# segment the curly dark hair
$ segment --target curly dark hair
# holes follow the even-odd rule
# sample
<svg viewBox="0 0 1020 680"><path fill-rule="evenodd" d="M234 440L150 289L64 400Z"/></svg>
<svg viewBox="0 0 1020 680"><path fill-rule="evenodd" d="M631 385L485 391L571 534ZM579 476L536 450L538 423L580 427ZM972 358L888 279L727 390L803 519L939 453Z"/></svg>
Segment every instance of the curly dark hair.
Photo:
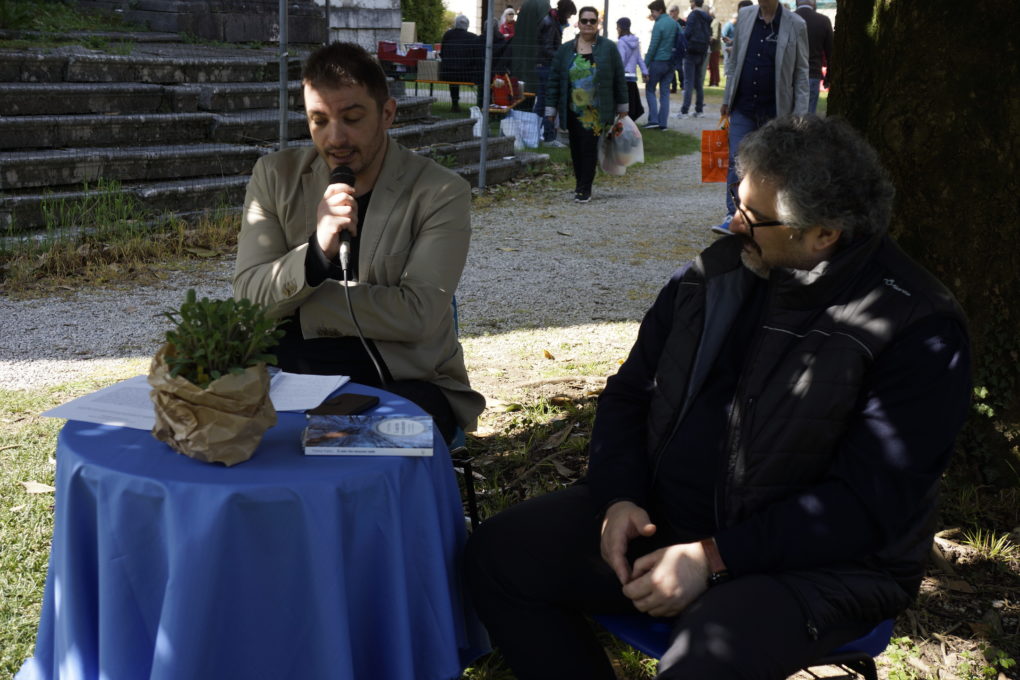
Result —
<svg viewBox="0 0 1020 680"><path fill-rule="evenodd" d="M357 44L344 42L333 42L314 51L306 60L302 70L302 82L315 87L337 88L358 85L364 86L370 95L377 103L380 110L390 97L387 79L378 61L366 50Z"/></svg>
<svg viewBox="0 0 1020 680"><path fill-rule="evenodd" d="M814 114L784 116L774 119L758 130L747 135L740 145L736 170L741 178L748 175L774 183L777 190L777 218L789 226L800 229L821 226L842 230L847 239L887 232L895 190L875 151L862 136L847 123L837 117L820 118Z"/></svg>

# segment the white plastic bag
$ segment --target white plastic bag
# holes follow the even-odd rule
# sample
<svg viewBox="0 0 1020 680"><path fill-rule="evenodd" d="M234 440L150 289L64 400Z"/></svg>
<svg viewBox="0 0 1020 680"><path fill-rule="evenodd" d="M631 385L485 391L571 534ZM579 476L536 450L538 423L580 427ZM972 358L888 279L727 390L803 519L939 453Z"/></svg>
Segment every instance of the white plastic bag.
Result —
<svg viewBox="0 0 1020 680"><path fill-rule="evenodd" d="M477 106L472 106L470 109L470 118L476 121L473 127L473 136L479 139L482 135L482 116L480 108Z"/></svg>
<svg viewBox="0 0 1020 680"><path fill-rule="evenodd" d="M519 111L515 109L509 111L508 115L501 121L500 126L501 135L515 137L514 147L517 152L527 148L538 148L541 131L541 119L536 113Z"/></svg>
<svg viewBox="0 0 1020 680"><path fill-rule="evenodd" d="M644 162L643 142L640 130L631 118L627 116L622 119L619 124L612 126L603 136L598 145L598 157L599 165L608 175L621 176L625 174L626 168L635 163Z"/></svg>

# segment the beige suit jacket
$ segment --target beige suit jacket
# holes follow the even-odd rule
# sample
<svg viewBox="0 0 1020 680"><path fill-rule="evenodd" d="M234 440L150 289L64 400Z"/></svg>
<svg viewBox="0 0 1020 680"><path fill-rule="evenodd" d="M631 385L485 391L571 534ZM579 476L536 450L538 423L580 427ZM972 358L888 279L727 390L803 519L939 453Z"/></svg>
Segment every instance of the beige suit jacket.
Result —
<svg viewBox="0 0 1020 680"><path fill-rule="evenodd" d="M795 13L781 8L782 13L777 41L775 84L775 96L777 116L789 114L806 114L808 110L808 95L809 91L808 70L809 49L806 22ZM735 26L733 41L734 50L726 66L726 87L723 101L731 110L747 52L751 33L759 11L758 5L754 4L740 10Z"/></svg>
<svg viewBox="0 0 1020 680"><path fill-rule="evenodd" d="M359 228L359 281L350 285L351 304L365 337L374 341L394 378L430 381L442 389L462 427L472 430L485 404L484 398L470 387L452 313L452 299L464 266L470 241L470 189L468 183L453 172L388 140L385 160L372 193L371 204ZM304 263L309 240L316 228L316 209L329 182L329 169L313 147L299 147L267 155L257 161L247 188L234 280L234 296L267 305L273 317L287 317L300 308L301 329L305 338L354 336L358 333L347 309L342 282L330 279L315 287L307 285Z"/></svg>

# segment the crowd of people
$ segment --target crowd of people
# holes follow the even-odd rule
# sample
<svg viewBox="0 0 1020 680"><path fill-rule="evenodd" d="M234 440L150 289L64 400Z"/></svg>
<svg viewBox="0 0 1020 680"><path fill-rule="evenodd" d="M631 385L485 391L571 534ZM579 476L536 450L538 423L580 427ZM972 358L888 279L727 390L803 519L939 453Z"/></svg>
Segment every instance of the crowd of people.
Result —
<svg viewBox="0 0 1020 680"><path fill-rule="evenodd" d="M726 195L734 212L723 235L670 278L641 323L633 349L598 399L585 479L568 488L529 499L481 522L457 562L471 602L517 679L616 677L587 616L641 612L670 622L670 646L659 664L659 678L781 678L908 608L918 591L930 550L940 480L969 407L971 372L966 318L947 288L907 256L887 234L895 191L873 148L846 121L809 114L806 21L769 0L741 9L731 39L725 104L742 137ZM276 353L285 371L341 375L403 395L431 414L443 439L473 428L486 400L471 387L452 306L471 240L471 188L459 174L401 146L387 134L397 111L384 73L371 54L353 43L332 43L313 52L302 69L303 100L313 145L266 154L256 162L246 193L234 280L234 296L252 300L288 322ZM599 11L587 5L579 10L580 33L548 56L544 115L566 124L580 182L590 182L590 140L632 110L627 68L651 70L660 53L622 57L615 43L597 34ZM545 31L557 32L572 13L561 0ZM675 23L656 0L654 20Z"/></svg>
<svg viewBox="0 0 1020 680"><path fill-rule="evenodd" d="M689 0L689 11L682 17L679 5L666 6L664 0L653 0L648 6L652 34L645 52L628 16L616 19L616 42L600 35L598 8L582 6L580 14L572 0L557 0L555 8L546 0L525 0L519 12L508 6L492 25L493 71L531 84L535 96L532 110L541 118L541 143L548 147L564 147L557 130L566 131L575 177L575 201L591 201L598 138L625 114L635 121L646 115L644 130L668 130L670 114L670 94L682 90L681 109L673 115L677 119L705 117L704 85L715 87L726 84L719 116L729 131L730 163L728 186L735 183L735 154L744 136L778 115L816 111L820 87L829 87L833 35L831 21L815 10L815 0L797 0L797 12L786 10L778 0L740 0L737 11L724 23L703 0ZM460 14L441 42L442 80L480 83L486 36L468 32L469 19ZM726 234L735 209L729 190L720 197L725 207L721 222L712 229ZM576 35L564 43L563 32L576 14ZM453 111L459 111L459 86L451 84L450 94ZM645 84L643 100L639 87L639 78Z"/></svg>

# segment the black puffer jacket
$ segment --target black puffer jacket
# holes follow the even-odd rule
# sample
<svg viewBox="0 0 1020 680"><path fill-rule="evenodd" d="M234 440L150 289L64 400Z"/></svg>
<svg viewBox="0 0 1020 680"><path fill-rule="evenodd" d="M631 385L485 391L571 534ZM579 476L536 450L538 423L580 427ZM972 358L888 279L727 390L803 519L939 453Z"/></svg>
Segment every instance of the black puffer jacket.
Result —
<svg viewBox="0 0 1020 680"><path fill-rule="evenodd" d="M726 431L715 499L719 546L725 559L728 547L747 538L753 543L764 536L788 535L789 548L808 550L806 559L786 553L730 566L749 571L774 571L790 577L815 622L821 624L845 614L832 613L851 605L869 619L887 618L906 607L919 586L930 544L939 476L947 463L953 436L965 417L969 380L964 316L951 294L888 239L877 236L855 244L813 271L773 270L762 319L746 357L721 357L717 355L755 278L740 264L741 239L720 239L667 287L672 293L656 302L666 327L645 320L640 334L658 336L652 343L639 339L628 361L642 367L612 377L602 398L592 439L589 484L601 503L626 498L652 508L654 487L656 502L668 504L672 491L655 487L662 465L670 465L671 440L716 361L745 361ZM927 418L940 418L936 445L918 447L916 436L906 451L876 440L860 426L871 391L886 388L871 370L904 337L926 328L948 328L955 344L949 358L963 354L953 393L940 396L950 407L943 413L912 413L909 427L922 427ZM839 498L851 507L856 535L835 538L858 548L840 556L811 553L811 514L804 513L799 524L761 527L776 520L772 508L810 498L818 488L851 468L864 466L844 444L853 430L884 478L856 477ZM616 433L635 419L646 424L644 432ZM874 489L899 488L902 498L875 495ZM861 506L861 491L874 503L880 507ZM889 508L902 509L904 499L909 507L891 518ZM628 439L642 452L625 450Z"/></svg>

